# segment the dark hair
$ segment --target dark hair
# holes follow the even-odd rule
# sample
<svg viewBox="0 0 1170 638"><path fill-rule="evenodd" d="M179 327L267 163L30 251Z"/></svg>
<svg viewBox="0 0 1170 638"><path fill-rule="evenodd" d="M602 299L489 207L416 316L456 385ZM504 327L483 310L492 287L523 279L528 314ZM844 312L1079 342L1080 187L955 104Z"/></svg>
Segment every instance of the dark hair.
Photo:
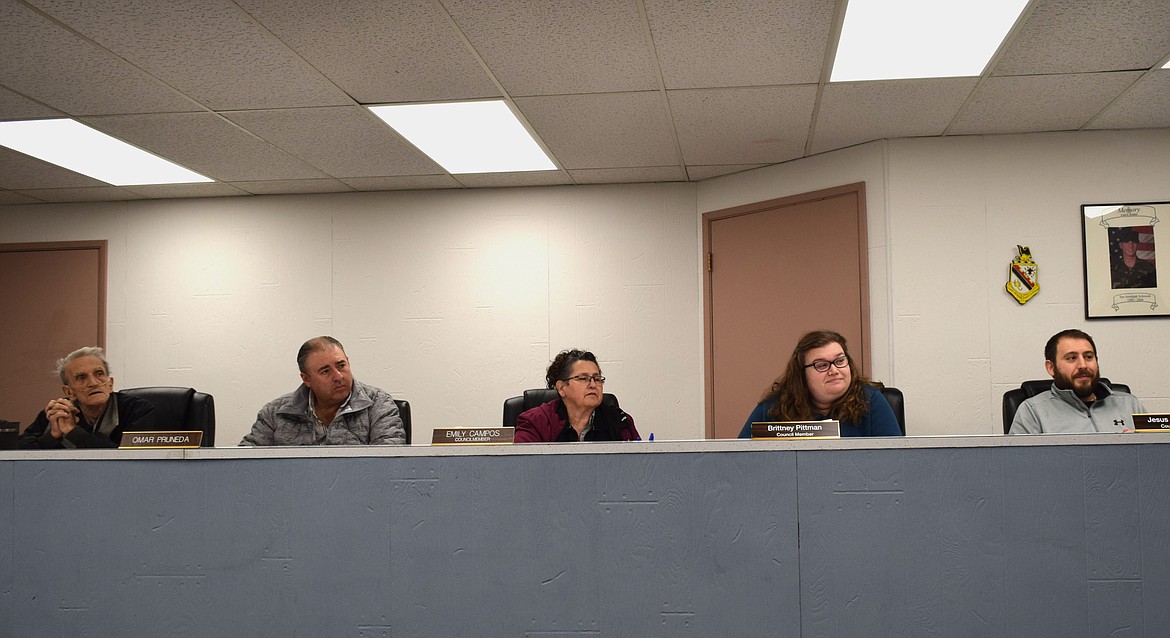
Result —
<svg viewBox="0 0 1170 638"><path fill-rule="evenodd" d="M1083 331L1078 329L1067 329L1053 335L1046 344L1045 349L1045 360L1056 363L1056 352L1059 341L1064 338L1088 340L1093 349L1096 354L1096 347L1092 337Z"/></svg>
<svg viewBox="0 0 1170 638"><path fill-rule="evenodd" d="M801 337L788 361L784 373L775 381L763 398L763 402L776 401L768 413L771 418L782 421L806 420L813 417L814 409L806 377L804 358L809 351L835 343L839 344L847 358L851 373L851 382L844 395L830 407L828 416L835 419L856 422L863 418L869 408L862 388L866 385L877 385L861 375L848 350L846 339L838 333L830 330L818 330L807 333Z"/></svg>
<svg viewBox="0 0 1170 638"><path fill-rule="evenodd" d="M336 339L330 336L319 336L306 341L300 348L297 355L297 363L298 367L301 372L306 372L306 366L307 358L311 353L324 350L335 347L345 352L342 344Z"/></svg>
<svg viewBox="0 0 1170 638"><path fill-rule="evenodd" d="M546 381L548 389L555 389L557 381L563 381L572 368L575 363L582 360L592 362L600 368L595 355L591 352L578 349L572 349L560 352L553 360L550 364L546 372Z"/></svg>

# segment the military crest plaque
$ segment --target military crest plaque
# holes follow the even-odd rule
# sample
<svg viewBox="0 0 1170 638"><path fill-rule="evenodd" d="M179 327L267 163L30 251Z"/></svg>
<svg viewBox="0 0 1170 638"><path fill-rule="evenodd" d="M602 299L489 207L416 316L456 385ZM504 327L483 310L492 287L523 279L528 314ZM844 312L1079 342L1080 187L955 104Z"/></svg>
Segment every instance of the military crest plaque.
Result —
<svg viewBox="0 0 1170 638"><path fill-rule="evenodd" d="M1022 305L1038 293L1040 289L1038 278L1038 266L1034 261L1030 252L1030 247L1017 245L1018 255L1012 262L1009 268L1009 278L1005 286L1006 290Z"/></svg>

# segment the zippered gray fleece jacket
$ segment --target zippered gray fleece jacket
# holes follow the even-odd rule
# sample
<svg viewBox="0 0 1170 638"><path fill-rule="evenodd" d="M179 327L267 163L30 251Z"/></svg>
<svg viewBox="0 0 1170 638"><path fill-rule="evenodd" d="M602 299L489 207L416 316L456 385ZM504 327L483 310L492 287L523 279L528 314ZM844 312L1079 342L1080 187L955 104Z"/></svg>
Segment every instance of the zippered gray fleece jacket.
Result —
<svg viewBox="0 0 1170 638"><path fill-rule="evenodd" d="M1089 407L1070 389L1057 389L1054 383L1048 391L1026 400L1017 410L1009 434L1119 432L1134 429L1132 414L1146 412L1141 402L1131 394L1111 389L1106 383L1098 382L1095 393L1097 400Z"/></svg>

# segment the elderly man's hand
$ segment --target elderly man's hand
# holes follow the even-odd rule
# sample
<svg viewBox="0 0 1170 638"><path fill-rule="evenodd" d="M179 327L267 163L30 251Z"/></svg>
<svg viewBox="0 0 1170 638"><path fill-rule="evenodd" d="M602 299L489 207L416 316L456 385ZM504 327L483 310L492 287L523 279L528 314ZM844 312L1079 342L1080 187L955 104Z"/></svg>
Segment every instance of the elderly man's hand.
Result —
<svg viewBox="0 0 1170 638"><path fill-rule="evenodd" d="M50 435L57 439L61 439L75 427L78 421L79 410L69 399L63 398L50 400L45 409L45 413L50 425Z"/></svg>

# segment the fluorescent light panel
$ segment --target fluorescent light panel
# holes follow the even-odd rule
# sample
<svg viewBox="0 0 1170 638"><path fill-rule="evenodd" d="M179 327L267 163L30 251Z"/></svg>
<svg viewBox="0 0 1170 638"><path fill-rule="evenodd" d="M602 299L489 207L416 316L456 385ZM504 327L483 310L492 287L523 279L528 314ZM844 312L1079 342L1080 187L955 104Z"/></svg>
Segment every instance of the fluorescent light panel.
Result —
<svg viewBox="0 0 1170 638"><path fill-rule="evenodd" d="M946 77L979 76L1027 4L1027 0L849 0L831 76L831 82Z"/></svg>
<svg viewBox="0 0 1170 638"><path fill-rule="evenodd" d="M71 119L47 119L40 120L0 122L0 145L116 186L208 182L213 180Z"/></svg>
<svg viewBox="0 0 1170 638"><path fill-rule="evenodd" d="M465 102L371 106L370 110L447 171L454 174L557 170L555 165L502 100Z"/></svg>

